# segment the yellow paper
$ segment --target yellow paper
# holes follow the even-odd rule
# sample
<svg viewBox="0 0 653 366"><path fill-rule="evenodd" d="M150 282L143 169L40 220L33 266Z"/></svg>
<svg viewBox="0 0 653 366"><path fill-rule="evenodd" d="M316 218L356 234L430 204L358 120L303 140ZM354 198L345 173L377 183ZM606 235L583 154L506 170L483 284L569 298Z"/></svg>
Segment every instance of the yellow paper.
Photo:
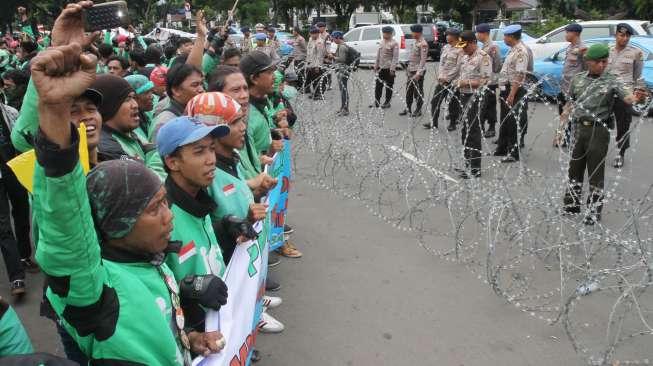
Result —
<svg viewBox="0 0 653 366"><path fill-rule="evenodd" d="M33 149L21 154L12 159L7 164L12 170L21 184L31 193L33 189L33 183L34 169L36 162L35 150ZM79 145L79 154L82 167L85 174L90 170L89 158L86 131L86 127L82 122L78 129L80 138Z"/></svg>

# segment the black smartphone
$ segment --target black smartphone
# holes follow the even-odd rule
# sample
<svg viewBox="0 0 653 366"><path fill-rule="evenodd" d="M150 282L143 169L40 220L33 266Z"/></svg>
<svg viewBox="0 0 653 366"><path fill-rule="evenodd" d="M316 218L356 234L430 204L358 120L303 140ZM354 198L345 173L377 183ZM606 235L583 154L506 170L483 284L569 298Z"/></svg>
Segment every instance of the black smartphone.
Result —
<svg viewBox="0 0 653 366"><path fill-rule="evenodd" d="M130 23L127 4L124 0L96 4L84 11L83 16L86 31L91 32L106 29L111 29L119 27L127 27Z"/></svg>

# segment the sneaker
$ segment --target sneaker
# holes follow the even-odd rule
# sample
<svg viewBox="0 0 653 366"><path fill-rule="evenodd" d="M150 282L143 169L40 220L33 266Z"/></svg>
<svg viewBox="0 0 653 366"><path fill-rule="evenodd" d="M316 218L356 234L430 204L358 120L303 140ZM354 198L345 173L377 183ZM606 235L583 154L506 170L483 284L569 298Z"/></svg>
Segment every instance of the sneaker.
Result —
<svg viewBox="0 0 653 366"><path fill-rule="evenodd" d="M21 263L25 271L29 272L30 273L36 273L40 272L40 267L34 262L29 258L24 258L26 259L21 259Z"/></svg>
<svg viewBox="0 0 653 366"><path fill-rule="evenodd" d="M268 267L271 268L276 266L280 264L281 261L277 254L271 253L270 254L268 257Z"/></svg>
<svg viewBox="0 0 653 366"><path fill-rule="evenodd" d="M12 281L10 284L11 291L11 295L15 297L20 297L25 294L26 290L25 282L24 279L19 279Z"/></svg>
<svg viewBox="0 0 653 366"><path fill-rule="evenodd" d="M278 253L283 256L290 258L298 258L302 257L303 254L293 245L288 241L286 241L281 247L277 249L277 253Z"/></svg>
<svg viewBox="0 0 653 366"><path fill-rule="evenodd" d="M401 116L405 116L409 114L411 114L411 112L406 109L402 110L399 114Z"/></svg>
<svg viewBox="0 0 653 366"><path fill-rule="evenodd" d="M623 156L619 155L617 155L614 160L613 165L614 168L622 168L624 164L624 160Z"/></svg>
<svg viewBox="0 0 653 366"><path fill-rule="evenodd" d="M282 303L282 298L273 296L269 296L265 295L263 297L263 306L269 309L272 309L277 307L281 305Z"/></svg>
<svg viewBox="0 0 653 366"><path fill-rule="evenodd" d="M278 333L282 332L285 328L283 324L272 316L266 311L264 311L261 316L261 320L259 324L259 330L264 333Z"/></svg>
<svg viewBox="0 0 653 366"><path fill-rule="evenodd" d="M294 229L290 226L286 224L284 224L284 234L290 234L294 232Z"/></svg>
<svg viewBox="0 0 653 366"><path fill-rule="evenodd" d="M257 349L253 349L252 351L252 355L250 359L251 359L252 363L256 363L260 361L261 360L261 356L259 351Z"/></svg>

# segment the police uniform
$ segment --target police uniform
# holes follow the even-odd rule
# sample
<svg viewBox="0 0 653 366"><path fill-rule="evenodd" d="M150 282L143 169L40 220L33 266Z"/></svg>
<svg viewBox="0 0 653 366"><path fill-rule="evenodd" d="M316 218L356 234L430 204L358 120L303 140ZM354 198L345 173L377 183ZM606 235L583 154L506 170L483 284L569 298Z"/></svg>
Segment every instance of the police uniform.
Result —
<svg viewBox="0 0 653 366"><path fill-rule="evenodd" d="M393 92L393 88L395 77L395 73L398 62L399 54L399 45L392 37L388 40L382 39L379 45L376 56L374 67L378 73L375 82L375 101L373 106L379 107L384 89L386 93L383 108L389 108ZM384 27L382 30L383 33L393 33L393 27Z"/></svg>
<svg viewBox="0 0 653 366"><path fill-rule="evenodd" d="M565 59L563 66L562 75L560 86L560 92L557 97L559 115L563 114L563 108L567 101L567 96L569 92L569 86L571 81L574 76L587 69L584 58L584 53L587 47L583 42L579 40L578 43L570 43L566 50ZM571 125L567 124L565 128L564 135L565 135L563 145L564 147L568 144L571 137ZM566 27L566 31L571 31L568 29L578 29L576 28L571 28L576 24L572 24Z"/></svg>
<svg viewBox="0 0 653 366"><path fill-rule="evenodd" d="M423 87L426 68L426 62L428 55L428 45L424 38L422 37L411 46L409 57L409 62L407 68L407 74L406 109L399 114L402 115L411 114L411 116L416 117L421 116L421 110L423 103ZM411 31L422 34L422 25L411 25ZM416 100L416 105L415 112L411 113L413 100ZM413 79L417 76L419 76L418 80Z"/></svg>
<svg viewBox="0 0 653 366"><path fill-rule="evenodd" d="M572 108L570 116L571 122L574 126L574 141L569 167L569 184L564 197L564 213L579 213L580 210L584 172L588 172L590 195L587 199L590 211L585 221L586 224L594 224L600 217L603 201L605 161L609 146L610 134L609 129L611 117L616 105L616 100L622 100L631 92L617 77L606 70L600 77L591 77L588 72L579 73L572 79L569 89L569 96ZM587 50L586 59L597 60L607 58L609 51L607 46L603 44L594 44Z"/></svg>
<svg viewBox="0 0 653 366"><path fill-rule="evenodd" d="M295 70L298 76L297 83L303 90L304 88L304 83L306 79L306 67L305 69L306 52L307 48L306 41L299 33L294 39L293 50L291 56L293 60L294 64Z"/></svg>
<svg viewBox="0 0 653 366"><path fill-rule="evenodd" d="M431 125L425 124L424 127L430 127L437 128L438 124L440 108L442 101L449 95L451 95L449 108L450 122L450 126L455 126L457 118L457 112L460 108L456 108L460 102L458 97L453 93L455 88L451 88L451 83L458 77L460 61L463 55L461 48L457 48L450 44L446 44L442 49L437 74L438 84L435 89L431 103ZM458 36L460 32L455 29L449 29L446 33Z"/></svg>
<svg viewBox="0 0 653 366"><path fill-rule="evenodd" d="M506 162L519 161L519 156L520 142L522 142L527 128L527 109L526 90L524 86L529 72L532 71L532 53L528 47L520 40L512 48L507 55L500 72L499 77L499 85L501 101L501 122L497 144L497 149L493 155L500 156L508 155L508 157L502 161ZM512 83L517 83L517 89L512 106L508 105L506 100L510 94L512 87ZM521 27L517 25L512 25L505 28L504 35L510 35L521 31Z"/></svg>
<svg viewBox="0 0 653 366"><path fill-rule="evenodd" d="M481 163L482 149L481 142L482 138L481 125L481 114L478 112L484 107L484 98L485 92L483 88L490 80L492 76L492 61L490 56L484 51L480 49L476 49L474 53L470 55L464 53L461 59L460 74L458 85L463 108L462 117L463 124L461 132L462 143L464 146L464 156L466 167L470 169L471 175L476 176L480 176L481 170ZM474 34L468 31L464 40L467 42L476 42ZM479 87L471 87L471 81L479 81ZM460 177L467 178L468 176L465 171Z"/></svg>
<svg viewBox="0 0 653 366"><path fill-rule="evenodd" d="M485 90L484 103L481 120L481 126L485 131L485 137L490 138L495 136L495 129L497 118L497 106L496 93L498 80L497 76L501 69L502 65L501 57L499 47L488 37L487 42L483 43L482 50L484 51L490 56L492 64L492 76ZM487 24L480 24L476 26L476 32L481 32L490 33L490 26ZM485 128L486 121L488 126Z"/></svg>
<svg viewBox="0 0 653 366"><path fill-rule="evenodd" d="M617 50L616 46L611 46L609 55L607 70L616 76L625 86L630 91L639 88L644 88L644 83L642 78L643 62L643 54L641 50L629 44L622 50ZM623 165L623 157L630 144L629 140L630 134L630 125L632 121L631 109L621 100L615 100L614 115L617 130L616 137L619 150L619 154L615 160L614 167L620 167ZM619 24L617 27L617 32L623 32L634 33L630 26Z"/></svg>
<svg viewBox="0 0 653 366"><path fill-rule="evenodd" d="M313 98L322 98L324 87L323 72L322 70L324 61L326 54L326 50L324 42L320 37L316 39L311 38L308 43L307 48L306 64L307 72L307 83L306 87L307 91L313 91ZM317 30L315 29L310 31L313 32Z"/></svg>

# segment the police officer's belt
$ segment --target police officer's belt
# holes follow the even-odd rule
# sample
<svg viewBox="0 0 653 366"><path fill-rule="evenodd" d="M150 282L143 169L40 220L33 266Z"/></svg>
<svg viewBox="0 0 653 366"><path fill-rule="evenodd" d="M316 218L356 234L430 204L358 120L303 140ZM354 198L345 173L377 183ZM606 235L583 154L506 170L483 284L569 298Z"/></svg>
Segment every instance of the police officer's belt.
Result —
<svg viewBox="0 0 653 366"><path fill-rule="evenodd" d="M582 118L577 121L578 123L583 125L584 126L590 126L599 125L603 126L608 127L608 123L607 122L594 119L586 118Z"/></svg>

